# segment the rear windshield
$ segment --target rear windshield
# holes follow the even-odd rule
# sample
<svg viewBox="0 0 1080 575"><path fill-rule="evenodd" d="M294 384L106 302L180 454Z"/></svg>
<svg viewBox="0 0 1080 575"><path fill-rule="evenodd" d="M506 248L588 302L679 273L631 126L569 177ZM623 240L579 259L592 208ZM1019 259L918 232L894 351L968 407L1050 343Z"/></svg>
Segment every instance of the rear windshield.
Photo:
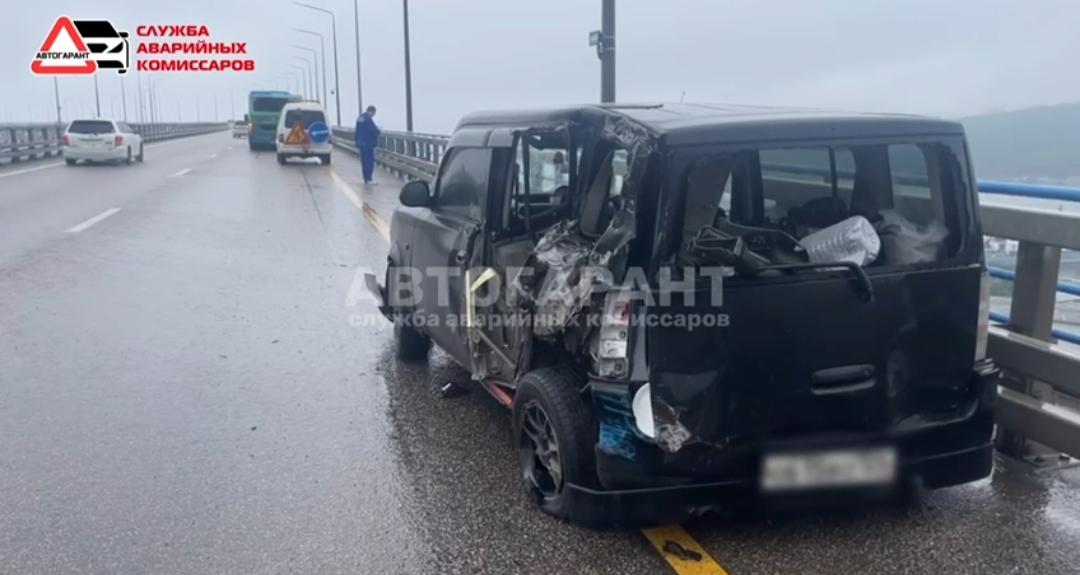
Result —
<svg viewBox="0 0 1080 575"><path fill-rule="evenodd" d="M290 110L286 112L284 123L286 128L292 128L298 121L305 130L313 123L318 122L325 122L325 117L323 112L318 110Z"/></svg>
<svg viewBox="0 0 1080 575"><path fill-rule="evenodd" d="M246 122L242 121L235 121L234 124L234 126L241 127L246 126Z"/></svg>
<svg viewBox="0 0 1080 575"><path fill-rule="evenodd" d="M288 100L284 98L255 98L252 103L252 108L254 112L280 112L284 106L288 103Z"/></svg>
<svg viewBox="0 0 1080 575"><path fill-rule="evenodd" d="M728 265L735 251L746 249L745 257L759 265L789 264L807 260L812 261L851 261L863 267L935 263L950 259L963 245L971 193L962 138L870 143L842 143L753 148L686 154L678 170L680 198L686 198L681 212L679 256L688 263Z"/></svg>
<svg viewBox="0 0 1080 575"><path fill-rule="evenodd" d="M67 130L69 133L82 134L106 134L115 132L112 122L106 121L80 120L72 121Z"/></svg>

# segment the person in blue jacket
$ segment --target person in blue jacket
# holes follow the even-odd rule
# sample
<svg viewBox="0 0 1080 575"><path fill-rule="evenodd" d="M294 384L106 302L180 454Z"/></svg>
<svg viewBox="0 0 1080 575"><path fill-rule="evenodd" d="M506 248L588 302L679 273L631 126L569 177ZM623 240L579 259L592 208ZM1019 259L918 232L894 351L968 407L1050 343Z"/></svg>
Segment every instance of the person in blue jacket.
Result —
<svg viewBox="0 0 1080 575"><path fill-rule="evenodd" d="M371 184L375 163L375 148L377 147L380 130L373 120L377 109L373 106L368 106L365 111L357 120L355 128L356 145L361 159L364 184Z"/></svg>

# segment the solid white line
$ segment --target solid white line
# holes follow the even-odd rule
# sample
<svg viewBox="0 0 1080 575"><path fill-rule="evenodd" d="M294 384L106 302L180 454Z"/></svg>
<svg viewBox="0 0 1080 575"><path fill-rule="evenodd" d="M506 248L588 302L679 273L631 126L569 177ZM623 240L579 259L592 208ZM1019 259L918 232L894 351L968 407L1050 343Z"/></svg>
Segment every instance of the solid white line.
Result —
<svg viewBox="0 0 1080 575"><path fill-rule="evenodd" d="M0 178L12 176L46 169L64 165L64 162L57 162L55 163L47 164L19 170L4 173L0 173Z"/></svg>
<svg viewBox="0 0 1080 575"><path fill-rule="evenodd" d="M190 168L185 168L175 173L170 175L169 177L179 177L183 176L188 173L193 169Z"/></svg>
<svg viewBox="0 0 1080 575"><path fill-rule="evenodd" d="M110 208L95 216L81 223L66 230L67 233L78 233L83 231L120 211L120 208Z"/></svg>

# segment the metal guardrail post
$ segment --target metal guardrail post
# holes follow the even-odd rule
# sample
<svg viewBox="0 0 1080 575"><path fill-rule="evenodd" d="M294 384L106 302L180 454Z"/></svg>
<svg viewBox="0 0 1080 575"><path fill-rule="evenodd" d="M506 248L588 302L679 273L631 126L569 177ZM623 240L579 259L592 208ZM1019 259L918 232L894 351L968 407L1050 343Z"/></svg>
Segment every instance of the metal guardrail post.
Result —
<svg viewBox="0 0 1080 575"><path fill-rule="evenodd" d="M1061 248L1022 241L1018 249L1014 284L1009 319L1009 326L1011 331L1045 341L1052 341L1051 333L1053 325L1057 286L1061 259ZM995 439L997 449L1009 456L1020 458L1028 454L1027 436L1017 430L1001 426ZM1032 378L1010 374L1006 376L1005 385L1026 396L1038 397L1040 384Z"/></svg>

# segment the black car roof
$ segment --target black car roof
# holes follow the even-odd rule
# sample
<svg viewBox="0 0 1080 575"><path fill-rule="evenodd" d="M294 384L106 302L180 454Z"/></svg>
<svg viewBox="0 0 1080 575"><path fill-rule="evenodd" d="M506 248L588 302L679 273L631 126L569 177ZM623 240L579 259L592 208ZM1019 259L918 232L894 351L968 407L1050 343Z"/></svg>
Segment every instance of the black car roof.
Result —
<svg viewBox="0 0 1080 575"><path fill-rule="evenodd" d="M875 113L839 112L805 108L784 108L742 105L712 104L663 103L659 104L594 104L537 110L475 112L467 115L458 123L458 128L507 126L520 127L568 122L595 123L621 119L632 121L670 144L687 144L711 142L761 140L768 141L825 138L848 138L917 135L963 135L963 127L957 122L915 115Z"/></svg>

